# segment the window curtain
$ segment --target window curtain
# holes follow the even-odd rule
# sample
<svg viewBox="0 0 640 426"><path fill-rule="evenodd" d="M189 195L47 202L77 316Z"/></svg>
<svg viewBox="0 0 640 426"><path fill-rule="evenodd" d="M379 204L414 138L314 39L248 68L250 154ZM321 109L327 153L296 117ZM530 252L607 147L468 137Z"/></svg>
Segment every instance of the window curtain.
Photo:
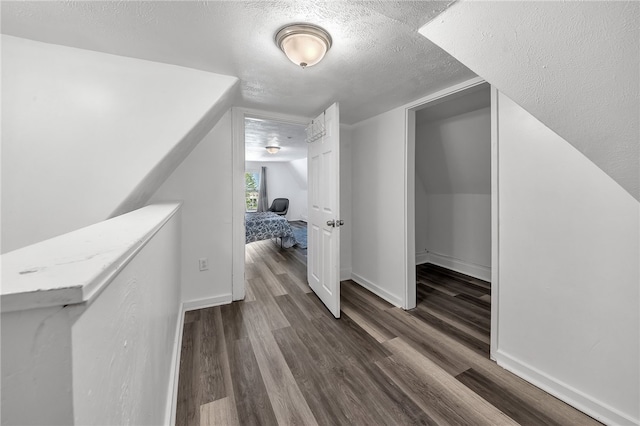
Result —
<svg viewBox="0 0 640 426"><path fill-rule="evenodd" d="M259 190L257 204L257 212L264 212L268 211L269 207L268 203L267 190L266 167L261 167L260 180Z"/></svg>

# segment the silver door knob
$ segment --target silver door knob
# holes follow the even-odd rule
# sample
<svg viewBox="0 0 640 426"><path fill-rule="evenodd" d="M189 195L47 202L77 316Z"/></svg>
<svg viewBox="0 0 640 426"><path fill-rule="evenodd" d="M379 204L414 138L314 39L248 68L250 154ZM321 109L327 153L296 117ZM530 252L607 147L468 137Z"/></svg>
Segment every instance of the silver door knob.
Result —
<svg viewBox="0 0 640 426"><path fill-rule="evenodd" d="M330 220L326 222L327 224L327 226L334 227L336 226L336 224L335 220Z"/></svg>

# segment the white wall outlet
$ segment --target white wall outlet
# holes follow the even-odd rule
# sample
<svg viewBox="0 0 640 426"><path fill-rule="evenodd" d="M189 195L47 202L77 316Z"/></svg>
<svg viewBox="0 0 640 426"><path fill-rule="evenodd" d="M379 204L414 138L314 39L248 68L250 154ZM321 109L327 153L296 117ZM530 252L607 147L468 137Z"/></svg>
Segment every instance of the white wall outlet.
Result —
<svg viewBox="0 0 640 426"><path fill-rule="evenodd" d="M199 258L198 261L199 269L200 271L204 271L209 269L209 265L208 258Z"/></svg>

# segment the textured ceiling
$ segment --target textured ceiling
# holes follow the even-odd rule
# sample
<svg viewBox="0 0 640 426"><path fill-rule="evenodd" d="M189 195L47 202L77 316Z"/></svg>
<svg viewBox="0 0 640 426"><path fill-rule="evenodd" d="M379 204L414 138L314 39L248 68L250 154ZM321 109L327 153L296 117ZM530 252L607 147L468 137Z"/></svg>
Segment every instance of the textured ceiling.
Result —
<svg viewBox="0 0 640 426"><path fill-rule="evenodd" d="M461 61L571 144L615 180L636 199L640 201L640 25L640 3L636 1L599 1L497 2L467 1L457 3L423 28L421 32Z"/></svg>
<svg viewBox="0 0 640 426"><path fill-rule="evenodd" d="M239 77L241 81L241 101L244 106L311 117L335 101L341 102L342 122L351 124L474 76L471 71L418 33L417 29L446 9L451 2L409 1L335 1L331 2L301 1L142 2L124 1L8 2L2 1L2 33L35 40L177 65ZM299 21L311 22L322 26L332 34L334 45L320 64L303 70L289 62L273 41L274 34L283 25Z"/></svg>
<svg viewBox="0 0 640 426"><path fill-rule="evenodd" d="M307 150L305 126L286 123L276 121L248 118L245 121L245 161L255 161L286 162L307 157ZM269 154L265 148L268 144L282 147L276 154Z"/></svg>

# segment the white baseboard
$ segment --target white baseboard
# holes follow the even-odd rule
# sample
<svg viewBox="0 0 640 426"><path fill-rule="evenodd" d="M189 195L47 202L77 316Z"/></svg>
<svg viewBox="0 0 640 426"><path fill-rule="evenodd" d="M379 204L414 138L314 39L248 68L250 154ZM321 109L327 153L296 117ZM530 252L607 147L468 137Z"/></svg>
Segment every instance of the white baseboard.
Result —
<svg viewBox="0 0 640 426"><path fill-rule="evenodd" d="M232 294L231 293L213 297L194 300L186 302L183 302L183 310L188 311L200 309L232 303Z"/></svg>
<svg viewBox="0 0 640 426"><path fill-rule="evenodd" d="M176 419L177 393L178 391L179 369L183 334L183 328L185 312L220 305L232 303L232 294L225 294L219 296L195 300L181 303L177 320L171 367L168 394L169 401L167 401L164 424L169 425L175 425Z"/></svg>
<svg viewBox="0 0 640 426"><path fill-rule="evenodd" d="M178 312L175 337L169 380L168 398L165 415L165 425L175 425L176 418L177 396L178 390L179 368L181 352L183 332L184 314L185 311L182 304L181 304Z"/></svg>
<svg viewBox="0 0 640 426"><path fill-rule="evenodd" d="M527 364L522 362L498 349L496 352L496 362L502 367L579 410L605 424L612 425L639 425L640 421L598 400L567 384L562 382Z"/></svg>
<svg viewBox="0 0 640 426"><path fill-rule="evenodd" d="M372 282L357 274L353 272L351 274L351 279L363 287L385 300L397 307L402 307L402 301L396 296L388 292Z"/></svg>
<svg viewBox="0 0 640 426"><path fill-rule="evenodd" d="M342 281L351 279L351 268L341 268L340 273L340 281Z"/></svg>
<svg viewBox="0 0 640 426"><path fill-rule="evenodd" d="M425 250L426 251L416 252L416 265L424 264L429 262L429 252Z"/></svg>
<svg viewBox="0 0 640 426"><path fill-rule="evenodd" d="M484 266L475 264L456 258L431 252L421 252L421 261L426 257L426 261L422 261L418 263L418 255L416 255L416 264L429 263L439 266L467 275L486 281L491 281L491 268Z"/></svg>

